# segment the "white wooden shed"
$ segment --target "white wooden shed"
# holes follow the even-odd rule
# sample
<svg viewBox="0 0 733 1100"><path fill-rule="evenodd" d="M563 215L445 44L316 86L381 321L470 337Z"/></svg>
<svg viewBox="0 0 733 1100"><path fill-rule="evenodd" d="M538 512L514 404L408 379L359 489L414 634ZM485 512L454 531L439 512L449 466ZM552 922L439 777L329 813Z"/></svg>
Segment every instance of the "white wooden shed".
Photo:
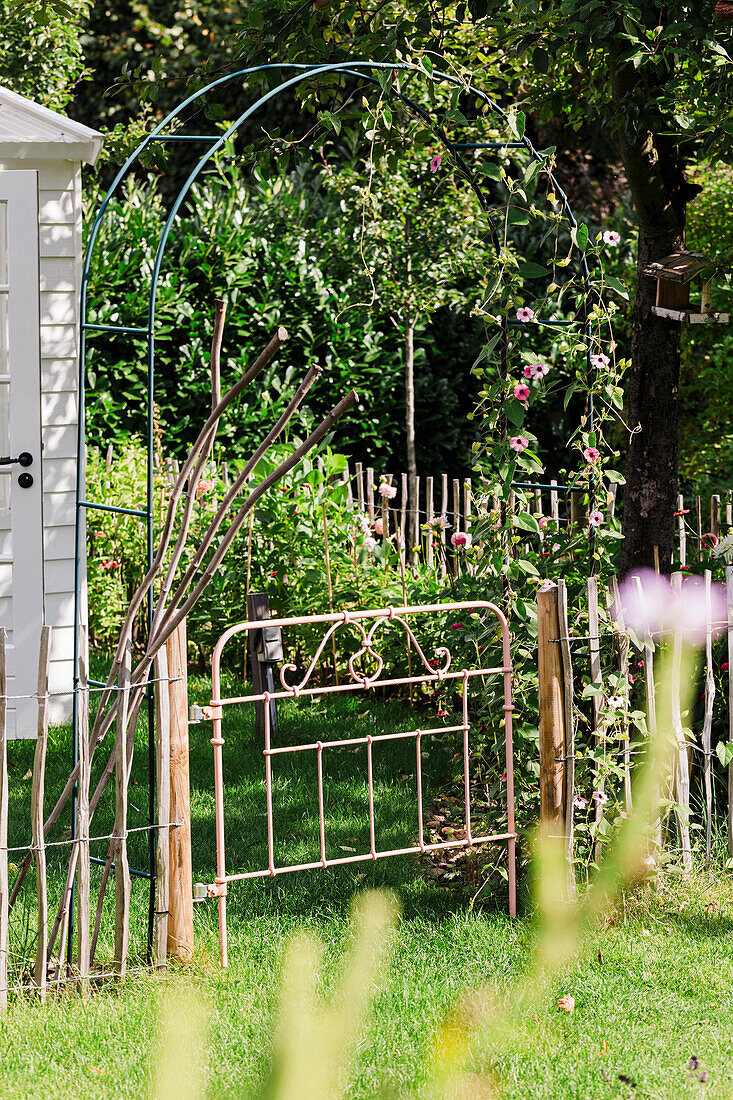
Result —
<svg viewBox="0 0 733 1100"><path fill-rule="evenodd" d="M0 625L9 630L9 734L16 737L36 737L37 705L34 699L11 698L35 693L41 625L53 626L50 692L70 692L73 681L74 588L74 547L80 280L82 260L81 165L95 163L103 142L100 134L0 86L0 457L16 459L23 453L32 457L29 465L0 464ZM67 721L71 711L71 695L51 697L51 722Z"/></svg>

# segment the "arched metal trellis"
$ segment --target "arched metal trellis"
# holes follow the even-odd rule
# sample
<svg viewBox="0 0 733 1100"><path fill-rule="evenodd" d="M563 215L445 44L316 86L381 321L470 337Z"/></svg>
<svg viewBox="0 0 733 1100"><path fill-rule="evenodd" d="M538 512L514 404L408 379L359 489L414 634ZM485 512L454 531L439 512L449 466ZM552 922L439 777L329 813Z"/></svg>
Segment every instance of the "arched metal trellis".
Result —
<svg viewBox="0 0 733 1100"><path fill-rule="evenodd" d="M545 158L525 135L487 142L453 141L434 117L392 82L379 81L379 73L415 74L438 85L457 88L481 101L504 125L508 125L509 114L473 84L449 73L435 70L431 73L416 65L365 60L322 64L275 63L242 69L216 79L181 102L140 143L118 171L100 205L90 231L82 269L76 500L75 555L76 559L73 724L73 767L78 763L78 699L81 613L85 566L85 514L93 509L136 516L146 525L146 560L149 569L154 555L153 486L153 445L156 343L156 306L158 285L169 237L184 200L207 164L246 123L272 101L304 81L330 74L340 74L380 87L385 95L394 97L432 129L436 140L451 154L485 210L489 204L464 155L467 150L520 148L542 163L570 227L577 228L577 222L566 196ZM88 322L89 290L97 241L108 208L128 172L138 164L144 151L159 142L197 145L204 147L177 193L159 237L150 278L147 320L141 325L100 324ZM85 499L84 459L86 436L85 416L87 340L95 332L142 337L146 345L147 392L146 411L147 485L145 509L127 509ZM269 71L284 78L249 105L226 129L217 134L187 132L183 111L221 87ZM155 908L155 741L153 729L154 702L152 684L148 691L149 838L149 872L136 872L150 879L148 942L152 943ZM580 260L586 295L589 289L589 271L586 256L581 253ZM71 962L74 926L72 897L69 925L68 955ZM76 830L75 796L72 800L72 837ZM150 628L153 607L150 595L147 606L148 624ZM576 322L552 320L552 327ZM532 484L532 488L564 488ZM529 483L518 482L517 487L528 487ZM534 324L517 320L510 324ZM592 394L590 412L592 426Z"/></svg>

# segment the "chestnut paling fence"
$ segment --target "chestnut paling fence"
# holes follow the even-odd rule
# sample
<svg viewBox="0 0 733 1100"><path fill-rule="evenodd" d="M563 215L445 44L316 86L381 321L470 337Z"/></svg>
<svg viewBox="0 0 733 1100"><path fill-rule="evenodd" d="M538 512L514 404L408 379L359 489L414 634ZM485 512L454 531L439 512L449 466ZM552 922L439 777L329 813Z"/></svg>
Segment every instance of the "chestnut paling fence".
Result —
<svg viewBox="0 0 733 1100"><path fill-rule="evenodd" d="M627 630L615 580L604 586L591 576L581 601L569 608L566 581L545 582L538 595L538 663L540 698L540 756L542 815L545 822L564 833L568 860L577 866L578 839L586 840L587 864L597 859L617 817L633 812L633 782L635 762L645 754L649 737L656 733L658 670L664 649L678 651L682 644L681 629L664 635L642 638ZM709 569L693 581L680 571L671 576L672 589L694 582L705 596L706 622L692 712L683 714L674 700L680 697L680 682L673 683L674 763L666 805L662 807L663 829L656 840L685 871L692 871L696 849L707 867L712 859L716 840L725 834L728 857L733 859L733 566L726 567L726 614L722 619L712 596L712 575Z"/></svg>
<svg viewBox="0 0 733 1100"><path fill-rule="evenodd" d="M170 752L177 749L171 717L171 699L185 712L186 664L180 661L168 676L166 659L157 661L157 675L149 680L156 690L158 820L152 823L129 799L135 736L127 727L127 702L131 689L129 644L114 689L88 681L83 643L79 682L79 762L62 791L50 789L47 775L49 675L52 628L44 625L40 637L37 690L38 720L31 777L30 814L22 823L17 809L13 808L13 826L28 839L9 846L8 824L13 797L28 777L14 776L14 791L8 782L14 749L23 742L7 742L7 713L19 697L7 686L7 631L0 627L0 1009L7 1009L10 993L34 992L44 1001L49 990L72 984L86 997L95 981L123 976L131 969L164 968L168 955L186 956L185 943L193 934L179 937L179 922L187 914L174 912L168 901L173 888L180 890L180 875L174 874L177 835L191 826L186 814L178 817L168 778L178 767ZM132 968L132 880L136 875L149 880L149 873L132 867L128 853L128 839L153 831L158 834L156 892L158 900L155 935L148 957L136 949L144 944L147 921L142 915L134 956L137 964ZM112 689L122 700L107 760L92 771L93 747L90 740L90 697L102 690L108 697ZM74 830L68 830L60 811L76 777ZM176 656L185 637L185 622L163 651L166 657ZM69 949L69 924L73 905L76 937L73 956ZM92 890L92 864L100 864L101 874ZM95 816L106 823L102 829L92 827ZM112 897L105 908L108 884ZM103 915L112 926L103 928Z"/></svg>

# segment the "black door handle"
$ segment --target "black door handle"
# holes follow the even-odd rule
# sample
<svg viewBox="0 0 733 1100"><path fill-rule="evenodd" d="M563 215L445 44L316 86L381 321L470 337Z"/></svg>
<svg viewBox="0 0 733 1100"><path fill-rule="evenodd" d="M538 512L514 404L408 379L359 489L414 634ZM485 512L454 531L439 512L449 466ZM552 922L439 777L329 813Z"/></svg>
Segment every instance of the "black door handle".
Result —
<svg viewBox="0 0 733 1100"><path fill-rule="evenodd" d="M20 453L17 458L8 457L0 457L0 465L5 465L18 464L22 467L28 467L32 465L33 461L33 456L29 452L25 451Z"/></svg>

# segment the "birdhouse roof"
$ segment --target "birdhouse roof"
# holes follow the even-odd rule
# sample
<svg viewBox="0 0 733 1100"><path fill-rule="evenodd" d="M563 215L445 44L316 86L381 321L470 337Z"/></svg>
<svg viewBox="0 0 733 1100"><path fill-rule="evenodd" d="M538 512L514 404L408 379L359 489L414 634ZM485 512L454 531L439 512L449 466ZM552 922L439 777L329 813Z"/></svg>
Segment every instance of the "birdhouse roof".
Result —
<svg viewBox="0 0 733 1100"><path fill-rule="evenodd" d="M100 133L59 113L55 112L4 87L0 87L0 159L37 159L54 158L95 164L104 139Z"/></svg>
<svg viewBox="0 0 733 1100"><path fill-rule="evenodd" d="M711 273L716 264L700 254L683 251L679 251L671 254L658 261L649 264L643 269L647 275L660 279L682 283L687 283L704 271Z"/></svg>

